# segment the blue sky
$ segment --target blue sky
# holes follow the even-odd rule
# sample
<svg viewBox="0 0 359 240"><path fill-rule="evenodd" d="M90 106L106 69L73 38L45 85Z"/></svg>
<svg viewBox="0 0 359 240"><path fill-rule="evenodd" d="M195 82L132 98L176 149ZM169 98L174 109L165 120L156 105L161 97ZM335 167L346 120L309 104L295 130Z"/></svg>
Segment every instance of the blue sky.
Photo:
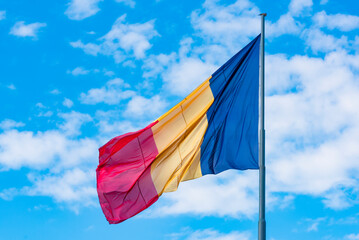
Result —
<svg viewBox="0 0 359 240"><path fill-rule="evenodd" d="M109 225L102 213L97 200L95 172L98 161L97 148L113 137L143 127L167 111L260 32L259 12L267 12L266 27L266 89L267 223L269 240L292 239L359 240L359 15L359 4L355 1L323 0L252 1L248 0L215 1L125 0L10 1L0 0L0 195L0 239L96 239L101 238L135 239L202 240L251 240L257 238L258 198L258 171L228 171L216 176L206 176L196 180L182 183L176 192L163 195L157 203L136 217L117 225Z"/></svg>

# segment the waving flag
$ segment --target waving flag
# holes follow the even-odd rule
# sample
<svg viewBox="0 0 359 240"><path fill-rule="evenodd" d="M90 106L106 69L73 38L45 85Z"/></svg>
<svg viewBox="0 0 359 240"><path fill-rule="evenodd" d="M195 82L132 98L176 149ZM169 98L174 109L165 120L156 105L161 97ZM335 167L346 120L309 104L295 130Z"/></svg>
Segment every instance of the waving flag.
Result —
<svg viewBox="0 0 359 240"><path fill-rule="evenodd" d="M211 77L204 82L187 97L158 119L142 130L125 134L114 138L99 149L99 165L97 169L97 189L101 207L108 221L112 224L121 222L133 216L152 205L165 192L170 192L176 190L180 182L197 178L207 174L216 174L229 169L258 169L258 115L259 93L259 54L260 36L258 36L214 73Z"/></svg>

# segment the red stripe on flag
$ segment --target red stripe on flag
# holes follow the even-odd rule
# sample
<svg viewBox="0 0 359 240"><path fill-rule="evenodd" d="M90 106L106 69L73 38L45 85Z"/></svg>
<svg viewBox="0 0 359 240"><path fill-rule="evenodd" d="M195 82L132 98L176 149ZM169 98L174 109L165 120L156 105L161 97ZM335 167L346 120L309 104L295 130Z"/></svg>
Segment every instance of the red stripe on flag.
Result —
<svg viewBox="0 0 359 240"><path fill-rule="evenodd" d="M156 122L143 129L136 132L126 134L113 139L99 149L100 155L99 157L100 163L97 169L97 189L101 207L107 219L110 223L119 223L135 215L155 202L159 198L151 177L151 170L150 165L158 154L158 151L153 136L151 128Z"/></svg>
<svg viewBox="0 0 359 240"><path fill-rule="evenodd" d="M126 144L130 142L135 138L137 137L145 131L155 125L159 121L155 121L149 125L145 128L137 131L124 134L116 137L112 139L104 145L103 146L99 148L99 166L103 164L113 153L115 153L125 146Z"/></svg>

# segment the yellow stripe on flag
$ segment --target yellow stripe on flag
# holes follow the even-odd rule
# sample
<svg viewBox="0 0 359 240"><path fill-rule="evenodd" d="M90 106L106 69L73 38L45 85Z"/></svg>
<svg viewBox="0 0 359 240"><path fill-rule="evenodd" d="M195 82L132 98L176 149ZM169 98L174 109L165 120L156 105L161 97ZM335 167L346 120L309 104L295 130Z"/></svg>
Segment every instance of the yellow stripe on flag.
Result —
<svg viewBox="0 0 359 240"><path fill-rule="evenodd" d="M181 181L193 179L201 176L200 161L200 147L208 125L206 113L208 109L212 104L214 99L209 83L209 78L187 97L168 112L159 118L159 122L152 128L153 135L159 154L151 166L151 176L159 196L164 192L175 191Z"/></svg>

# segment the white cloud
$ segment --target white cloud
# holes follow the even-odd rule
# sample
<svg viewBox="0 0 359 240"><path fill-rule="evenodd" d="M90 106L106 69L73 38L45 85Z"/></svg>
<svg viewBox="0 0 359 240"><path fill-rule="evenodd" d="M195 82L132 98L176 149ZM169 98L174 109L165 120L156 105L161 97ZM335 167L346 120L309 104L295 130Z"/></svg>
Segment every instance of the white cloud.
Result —
<svg viewBox="0 0 359 240"><path fill-rule="evenodd" d="M36 116L41 117L51 117L53 114L53 112L51 111L42 111Z"/></svg>
<svg viewBox="0 0 359 240"><path fill-rule="evenodd" d="M165 87L172 93L177 94L183 96L190 93L192 91L201 83L209 77L214 71L218 67L210 63L207 63L195 57L188 58L184 58L180 59L178 63L171 65L167 71L163 73L163 78L166 85Z"/></svg>
<svg viewBox="0 0 359 240"><path fill-rule="evenodd" d="M310 28L303 31L302 37L304 38L307 45L310 46L314 53L321 52L327 52L335 50L341 49L344 47L348 46L348 40L346 36L342 36L339 38L335 37L334 35L326 34L324 32L317 28Z"/></svg>
<svg viewBox="0 0 359 240"><path fill-rule="evenodd" d="M355 49L358 54L359 52L359 36L355 36L355 38L353 42L352 43L353 48Z"/></svg>
<svg viewBox="0 0 359 240"><path fill-rule="evenodd" d="M15 188L7 188L9 189L5 189L0 192L0 198L4 200L9 201L13 199L13 197L17 195L18 194L18 190Z"/></svg>
<svg viewBox="0 0 359 240"><path fill-rule="evenodd" d="M260 33L260 19L258 15L260 12L257 6L247 0L238 0L234 3L227 6L217 4L218 1L212 0L206 0L201 9L191 13L191 22L193 27L201 37L214 43L219 43L234 49L240 49L241 45L250 41L250 39L256 36Z"/></svg>
<svg viewBox="0 0 359 240"><path fill-rule="evenodd" d="M38 112L37 116L40 117L51 117L53 114L54 113L50 110L48 109L50 108L44 105L40 102L36 104L36 109L37 107Z"/></svg>
<svg viewBox="0 0 359 240"><path fill-rule="evenodd" d="M111 77L115 75L116 74L112 71L111 71L104 69L103 72L105 76L107 76Z"/></svg>
<svg viewBox="0 0 359 240"><path fill-rule="evenodd" d="M11 129L25 126L25 124L21 122L17 122L13 120L9 119L6 119L1 122L0 123L0 129L4 130L8 130Z"/></svg>
<svg viewBox="0 0 359 240"><path fill-rule="evenodd" d="M73 101L69 100L71 99L65 98L63 102L62 101L63 106L68 107L66 108L71 108L73 105Z"/></svg>
<svg viewBox="0 0 359 240"><path fill-rule="evenodd" d="M248 171L244 174L239 175L234 173L232 170L215 176L205 176L190 182L182 182L176 192L172 193L166 193L163 197L163 202L154 209L156 215L186 214L205 215L212 215L221 217L225 216L229 216L237 218L250 218L258 211L258 178L257 171Z"/></svg>
<svg viewBox="0 0 359 240"><path fill-rule="evenodd" d="M320 3L322 5L324 5L328 3L330 1L328 0L321 0Z"/></svg>
<svg viewBox="0 0 359 240"><path fill-rule="evenodd" d="M64 204L75 212L79 211L80 207L89 206L96 206L96 198L97 194L95 186L92 184L95 177L95 173L92 169L86 170L76 168L72 168L59 173L40 174L31 173L27 176L29 180L33 185L31 186L26 186L20 189L11 188L0 191L0 198L6 200L10 200L18 195L33 196L45 196L52 197L57 203ZM35 206L35 210L40 208Z"/></svg>
<svg viewBox="0 0 359 240"><path fill-rule="evenodd" d="M306 194L323 197L323 203L330 207L336 209L348 207L356 203L340 192L352 189L359 183L353 176L359 171L359 165L355 159L359 156L359 150L355 147L359 142L359 116L355 102L359 102L359 88L356 82L356 76L352 73L353 69L359 69L357 65L358 56L349 54L345 52L335 52L327 55L325 59L296 56L281 62L276 66L288 70L284 71L272 72L273 76L268 81L275 78L281 74L288 74L280 77L294 82L290 83L286 92L269 96L267 100L267 155L272 160L268 165L268 176L273 176L268 183L270 191L289 192L299 194ZM292 86L296 87L295 92L291 91Z"/></svg>
<svg viewBox="0 0 359 240"><path fill-rule="evenodd" d="M111 138L115 136L121 135L128 132L133 132L143 128L149 124L149 118L145 119L137 119L134 122L133 119L126 120L122 117L123 113L123 110L108 110L110 111L97 110L94 118L96 121L96 126L98 127L98 131L100 135L101 141L99 142L105 143ZM150 119L150 121L152 120L154 119Z"/></svg>
<svg viewBox="0 0 359 240"><path fill-rule="evenodd" d="M143 76L152 78L159 74L160 74L163 80L165 90L175 95L184 96L188 94L209 77L215 70L218 66L219 62L225 58L224 55L229 54L227 49L215 45L192 47L193 41L191 38L186 38L181 41L181 45L178 53L172 53L168 55L161 54L159 55L151 55L144 64L143 69L145 70Z"/></svg>
<svg viewBox="0 0 359 240"><path fill-rule="evenodd" d="M98 88L91 89L86 93L82 93L80 96L80 101L85 104L96 104L102 102L111 105L117 104L124 100L129 99L125 110L122 115L129 118L139 118L146 117L147 119L153 117L158 117L162 113L167 104L165 100L161 98L157 95L150 98L145 97L137 94L131 90L126 90L128 87L128 85L124 83L122 79L117 78L107 82L105 86ZM107 123L102 123L107 125Z"/></svg>
<svg viewBox="0 0 359 240"><path fill-rule="evenodd" d="M16 90L16 86L13 84L11 84L6 87L11 90Z"/></svg>
<svg viewBox="0 0 359 240"><path fill-rule="evenodd" d="M359 234L349 234L345 236L344 239L351 240L359 240Z"/></svg>
<svg viewBox="0 0 359 240"><path fill-rule="evenodd" d="M82 75L86 75L89 74L90 71L85 69L82 67L77 67L71 71L69 69L67 72L68 74L72 74L74 76Z"/></svg>
<svg viewBox="0 0 359 240"><path fill-rule="evenodd" d="M296 35L300 33L303 28L302 24L299 21L295 20L291 13L287 13L283 15L277 20L278 21L272 23L272 22L267 21L266 24L266 36L271 38L274 37L280 36L286 34L292 34Z"/></svg>
<svg viewBox="0 0 359 240"><path fill-rule="evenodd" d="M144 64L142 67L145 71L144 70L143 77L145 78L149 78L154 77L163 72L166 68L168 66L175 61L176 57L176 53L172 53L168 55L164 54L154 55L152 55L148 57L148 58L144 60Z"/></svg>
<svg viewBox="0 0 359 240"><path fill-rule="evenodd" d="M342 218L336 218L333 217L329 219L328 224L329 226L336 225L354 225L358 223L359 221L358 217L359 215L358 213L355 214L351 216L351 215L346 216Z"/></svg>
<svg viewBox="0 0 359 240"><path fill-rule="evenodd" d="M132 8L134 8L136 4L137 3L133 0L116 0L116 2L122 3Z"/></svg>
<svg viewBox="0 0 359 240"><path fill-rule="evenodd" d="M45 205L39 204L41 205L37 205L32 208L28 208L29 213L31 211L40 211L44 210L47 211L51 211L52 209L52 208L46 205Z"/></svg>
<svg viewBox="0 0 359 240"><path fill-rule="evenodd" d="M305 10L310 9L313 5L313 1L311 0L291 0L289 7L289 9L290 13L294 16L300 16Z"/></svg>
<svg viewBox="0 0 359 240"><path fill-rule="evenodd" d="M122 89L128 87L123 81L122 79L117 78L107 82L106 85L100 88L95 88L91 89L86 93L81 93L80 98L81 103L88 104L95 104L100 103L102 102L110 105L117 104L122 100L128 99L136 94L133 91L129 90L124 90Z"/></svg>
<svg viewBox="0 0 359 240"><path fill-rule="evenodd" d="M357 29L359 29L359 16L342 14L330 14L328 15L325 11L321 11L321 12L316 13L313 18L314 23L318 26L321 27L325 27L329 29L329 30L338 29L342 31L351 31Z"/></svg>
<svg viewBox="0 0 359 240"><path fill-rule="evenodd" d="M72 111L68 113L63 113L57 114L64 120L58 124L58 129L49 130L41 132L25 131L20 131L12 128L23 126L25 124L16 122L12 120L5 120L0 123L1 128L4 130L0 135L0 171L16 170L24 167L29 169L28 179L31 185L18 188L11 187L0 191L0 199L9 200L19 195L34 196L47 196L52 198L57 202L77 211L84 206L91 206L96 204L96 189L94 185L95 175L94 170L96 166L98 153L98 138L79 137L81 128L86 123L92 121L92 118L87 114ZM48 108L41 103L37 103L37 108L46 110Z"/></svg>
<svg viewBox="0 0 359 240"><path fill-rule="evenodd" d="M319 224L327 219L325 218L319 218L315 219L306 219L306 222L310 223L309 224L309 225L306 231L308 232L317 231L318 231Z"/></svg>
<svg viewBox="0 0 359 240"><path fill-rule="evenodd" d="M123 15L117 19L112 28L106 35L101 38L103 41L102 47L105 54L113 55L116 61L117 59L120 63L120 59L124 58L124 52L133 54L134 57L138 59L145 57L145 51L149 49L152 45L148 41L159 34L154 30L154 20L141 24L128 24L124 23L126 16L127 15Z"/></svg>
<svg viewBox="0 0 359 240"><path fill-rule="evenodd" d="M266 74L265 78L267 83L266 86L266 91L267 95L272 95L276 94L281 95L289 91L290 89L297 90L297 88L300 88L300 83L296 72L293 72L293 68L292 64L288 60L286 56L282 54L278 54L274 55L266 55ZM285 67L279 67L277 66L287 66Z"/></svg>
<svg viewBox="0 0 359 240"><path fill-rule="evenodd" d="M72 166L94 158L97 154L97 143L93 140L85 138L77 140L69 138L63 133L60 131L54 130L50 130L43 132L38 132L36 133L29 131L10 130L0 134L0 168L3 170L14 169L18 169L22 167L28 167L34 169L43 169L49 166L59 160L62 165L67 165Z"/></svg>
<svg viewBox="0 0 359 240"><path fill-rule="evenodd" d="M2 10L1 12L0 10L0 21L6 19L6 11Z"/></svg>
<svg viewBox="0 0 359 240"><path fill-rule="evenodd" d="M192 181L181 183L177 191L172 193L165 193L161 198L159 203L151 210L147 212L148 216L162 216L186 214L190 215L205 216L230 217L240 219L252 219L258 211L258 171L250 171L240 172L232 170L224 172L218 175L208 175ZM277 208L282 208L289 205L293 200L293 196L285 195L279 196L278 194L274 195L268 191L266 198L267 211Z"/></svg>
<svg viewBox="0 0 359 240"><path fill-rule="evenodd" d="M57 89L54 89L49 92L54 95L58 95L62 93Z"/></svg>
<svg viewBox="0 0 359 240"><path fill-rule="evenodd" d="M341 190L339 186L339 189L334 188L334 189L329 190L324 196L323 203L328 207L332 209L339 210L345 209L355 204L359 203L359 201L352 201L351 196L350 196L344 192L346 191Z"/></svg>
<svg viewBox="0 0 359 240"><path fill-rule="evenodd" d="M103 135L111 137L123 134L127 132L132 132L142 128L146 125L144 124L141 126L137 126L137 123L133 123L133 121L116 121L104 120L100 120L98 124L98 128L100 133ZM120 115L120 112L116 114ZM107 141L105 139L103 142ZM133 125L136 124L136 126Z"/></svg>
<svg viewBox="0 0 359 240"><path fill-rule="evenodd" d="M40 102L38 104L37 102L35 106L40 109L48 108Z"/></svg>
<svg viewBox="0 0 359 240"><path fill-rule="evenodd" d="M161 114L167 105L167 102L159 96L157 95L154 96L150 98L146 98L142 96L133 96L129 102L128 101L127 107L124 113L124 116L132 118L137 118L139 117L146 116L147 118L152 116L157 117Z"/></svg>
<svg viewBox="0 0 359 240"><path fill-rule="evenodd" d="M86 123L92 121L92 119L90 115L72 111L73 112L65 113L59 113L58 116L64 119L64 123L59 125L59 127L63 132L66 135L72 136L76 136L81 134L80 128Z"/></svg>
<svg viewBox="0 0 359 240"><path fill-rule="evenodd" d="M24 187L21 191L24 195L35 196L50 196L58 202L65 202L69 204L76 202L82 206L91 205L95 205L96 203L94 200L97 195L96 188L92 183L95 176L95 172L91 170L87 171L77 168L72 168L74 169L67 170L60 174L56 174L40 175L30 174L28 177L30 181L34 184L32 187Z"/></svg>
<svg viewBox="0 0 359 240"><path fill-rule="evenodd" d="M80 40L79 40L75 42L70 42L70 45L75 48L79 48L84 50L83 51L87 54L95 56L100 52L100 46L95 44L90 43L86 44L85 44Z"/></svg>
<svg viewBox="0 0 359 240"><path fill-rule="evenodd" d="M25 24L25 22L23 21L19 21L15 23L15 24L11 29L10 34L21 37L31 37L35 39L36 39L40 28L42 28L46 26L46 23L42 23L38 22L29 24Z"/></svg>
<svg viewBox="0 0 359 240"><path fill-rule="evenodd" d="M146 57L145 52L152 47L149 41L158 34L154 28L154 20L145 23L127 24L125 23L126 13L116 20L111 29L107 34L102 37L98 39L99 43L89 43L85 44L80 40L70 43L74 48L78 48L83 49L85 53L96 56L99 53L104 55L113 56L114 60L118 63L125 61L128 58L142 59Z"/></svg>
<svg viewBox="0 0 359 240"><path fill-rule="evenodd" d="M68 7L65 12L69 19L74 20L82 20L89 17L94 15L100 10L98 6L99 4L102 0L72 0L68 3Z"/></svg>
<svg viewBox="0 0 359 240"><path fill-rule="evenodd" d="M18 169L22 167L28 167L31 169L45 169L51 165L53 170L65 167L72 167L96 158L98 145L96 139L82 138L74 138L81 134L80 130L83 124L93 120L89 115L73 111L68 113L60 113L59 115L63 120L58 129L44 131L44 132L20 131L12 128L24 126L22 123L17 123L11 120L6 120L0 123L5 131L0 134L0 170ZM38 105L43 108L47 108L40 103Z"/></svg>

